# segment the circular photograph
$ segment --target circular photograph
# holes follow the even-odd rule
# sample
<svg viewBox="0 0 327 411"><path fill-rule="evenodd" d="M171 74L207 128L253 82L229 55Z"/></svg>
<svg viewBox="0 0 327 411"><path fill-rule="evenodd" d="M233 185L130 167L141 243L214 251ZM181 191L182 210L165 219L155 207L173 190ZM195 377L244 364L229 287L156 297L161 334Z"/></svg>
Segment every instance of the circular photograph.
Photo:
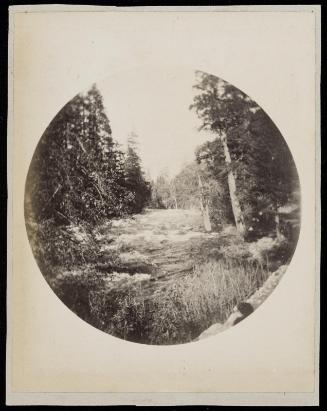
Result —
<svg viewBox="0 0 327 411"><path fill-rule="evenodd" d="M41 137L31 160L25 187L25 222L30 245L40 270L48 284L61 301L82 320L108 334L134 343L164 345L188 343L216 335L246 320L270 295L286 271L296 247L300 228L300 184L293 157L281 133L266 113L250 97L220 77L200 71L181 69L145 68L121 73L94 84L71 99L55 116Z"/></svg>

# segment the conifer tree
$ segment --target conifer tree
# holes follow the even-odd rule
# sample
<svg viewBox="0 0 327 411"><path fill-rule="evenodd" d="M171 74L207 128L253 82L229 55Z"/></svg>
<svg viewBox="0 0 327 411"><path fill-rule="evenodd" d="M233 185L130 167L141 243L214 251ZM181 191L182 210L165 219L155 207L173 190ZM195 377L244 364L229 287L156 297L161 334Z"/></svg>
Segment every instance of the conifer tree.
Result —
<svg viewBox="0 0 327 411"><path fill-rule="evenodd" d="M26 188L26 212L32 214L36 220L52 219L58 223L66 224L75 223L82 220L90 222L98 221L103 218L117 216L122 214L127 193L124 183L124 170L123 157L113 140L109 121L104 109L101 94L94 85L88 92L79 94L66 104L50 124L43 135L35 151L27 177Z"/></svg>
<svg viewBox="0 0 327 411"><path fill-rule="evenodd" d="M252 102L242 93L222 80L214 76L202 72L198 72L199 79L198 83L194 86L200 93L194 99L194 103L189 107L196 110L199 117L203 122L202 127L215 132L217 140L223 152L225 171L226 169L230 199L236 226L238 231L241 235L245 235L245 224L237 189L234 167L234 162L231 156L229 145L229 135L231 130L243 122L245 116L252 106Z"/></svg>
<svg viewBox="0 0 327 411"><path fill-rule="evenodd" d="M298 185L298 177L292 156L281 134L273 123L260 107L242 92L217 77L202 72L198 73L199 79L195 87L200 92L195 97L191 108L195 109L202 122L202 127L211 131L216 135L215 139L204 144L197 150L197 157L200 162L205 162L213 177L228 189L231 207L235 223L240 234L244 235L247 227L251 230L253 221L259 221L258 215L266 215L267 231L271 230L270 224L275 224L276 235L280 237L279 216L279 208L290 200Z"/></svg>
<svg viewBox="0 0 327 411"><path fill-rule="evenodd" d="M127 150L125 162L125 186L127 190L131 195L128 202L129 204L129 213L138 213L142 211L145 206L149 203L151 195L151 188L150 183L146 181L141 165L141 161L137 149L137 136L135 133L131 133L128 139Z"/></svg>

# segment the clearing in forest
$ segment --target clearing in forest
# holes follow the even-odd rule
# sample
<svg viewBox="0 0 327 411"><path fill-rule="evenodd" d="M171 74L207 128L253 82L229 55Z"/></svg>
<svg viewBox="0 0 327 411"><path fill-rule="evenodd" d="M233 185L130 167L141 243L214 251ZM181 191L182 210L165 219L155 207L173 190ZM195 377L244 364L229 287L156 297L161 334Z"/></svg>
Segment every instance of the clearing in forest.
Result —
<svg viewBox="0 0 327 411"><path fill-rule="evenodd" d="M118 255L115 264L104 262L97 267L110 273L113 282L143 280L155 282L157 286L168 281L174 281L177 276L181 276L192 271L194 266L202 261L205 254L217 245L219 234L215 232L208 233L204 231L202 218L200 210L186 210L170 209L156 210L148 209L144 213L136 215L131 218L114 220L102 228L102 234L98 238L102 243L101 251L112 261L112 255Z"/></svg>

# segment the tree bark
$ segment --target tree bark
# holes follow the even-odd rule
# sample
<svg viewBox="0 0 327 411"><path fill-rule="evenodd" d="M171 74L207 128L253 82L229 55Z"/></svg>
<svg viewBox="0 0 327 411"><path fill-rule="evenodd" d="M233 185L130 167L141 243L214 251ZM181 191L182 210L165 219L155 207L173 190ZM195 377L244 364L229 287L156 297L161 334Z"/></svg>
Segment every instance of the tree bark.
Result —
<svg viewBox="0 0 327 411"><path fill-rule="evenodd" d="M245 232L245 226L244 219L237 194L236 184L235 177L233 172L229 167L228 176L228 183L232 209L234 217L237 230L240 235L244 236ZM225 160L228 167L231 163L231 158L229 150L227 143L227 137L225 132L220 132L220 139L222 143L224 152Z"/></svg>
<svg viewBox="0 0 327 411"><path fill-rule="evenodd" d="M178 206L176 192L176 186L175 188L174 184L170 184L169 188L170 194L170 196L172 199L173 200L175 209L178 209Z"/></svg>
<svg viewBox="0 0 327 411"><path fill-rule="evenodd" d="M204 198L203 187L202 181L200 176L198 173L198 178L201 195L200 198L200 206L203 218L204 226L205 230L209 233L212 229L209 212L209 208L208 201Z"/></svg>
<svg viewBox="0 0 327 411"><path fill-rule="evenodd" d="M278 206L276 206L275 213L275 221L276 237L279 240L283 239L282 238L282 234L280 228L280 219L278 211Z"/></svg>
<svg viewBox="0 0 327 411"><path fill-rule="evenodd" d="M212 229L211 224L209 213L209 207L207 203L205 206L203 215L204 223L205 230L208 232L211 232Z"/></svg>

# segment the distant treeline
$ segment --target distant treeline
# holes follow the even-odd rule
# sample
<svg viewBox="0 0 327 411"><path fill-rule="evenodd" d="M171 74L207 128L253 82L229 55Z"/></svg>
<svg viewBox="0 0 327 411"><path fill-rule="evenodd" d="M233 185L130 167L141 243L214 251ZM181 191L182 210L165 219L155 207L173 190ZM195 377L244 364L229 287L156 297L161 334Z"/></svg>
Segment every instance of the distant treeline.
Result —
<svg viewBox="0 0 327 411"><path fill-rule="evenodd" d="M242 92L219 78L202 72L197 72L197 82L194 87L198 92L190 108L195 111L202 122L201 128L211 131L213 138L197 148L194 162L186 166L176 177L169 179L164 173L152 182L152 206L159 208L198 208L202 210L205 228L209 231L213 228L228 223L235 224L240 235L266 235L273 232L279 238L291 228L283 217L285 208L296 210L291 229L298 230L299 220L299 181L294 161L288 147L279 130L260 107Z"/></svg>
<svg viewBox="0 0 327 411"><path fill-rule="evenodd" d="M136 135L132 133L129 139L127 153L123 152L114 140L108 118L105 112L102 97L95 84L88 92L79 94L66 104L50 124L43 135L35 151L28 174L26 184L25 209L26 217L38 222L50 220L57 225L77 224L81 222L87 222L93 224L107 218L119 217L141 211L149 201L151 194L150 185L146 180L142 171L141 162L136 149Z"/></svg>

